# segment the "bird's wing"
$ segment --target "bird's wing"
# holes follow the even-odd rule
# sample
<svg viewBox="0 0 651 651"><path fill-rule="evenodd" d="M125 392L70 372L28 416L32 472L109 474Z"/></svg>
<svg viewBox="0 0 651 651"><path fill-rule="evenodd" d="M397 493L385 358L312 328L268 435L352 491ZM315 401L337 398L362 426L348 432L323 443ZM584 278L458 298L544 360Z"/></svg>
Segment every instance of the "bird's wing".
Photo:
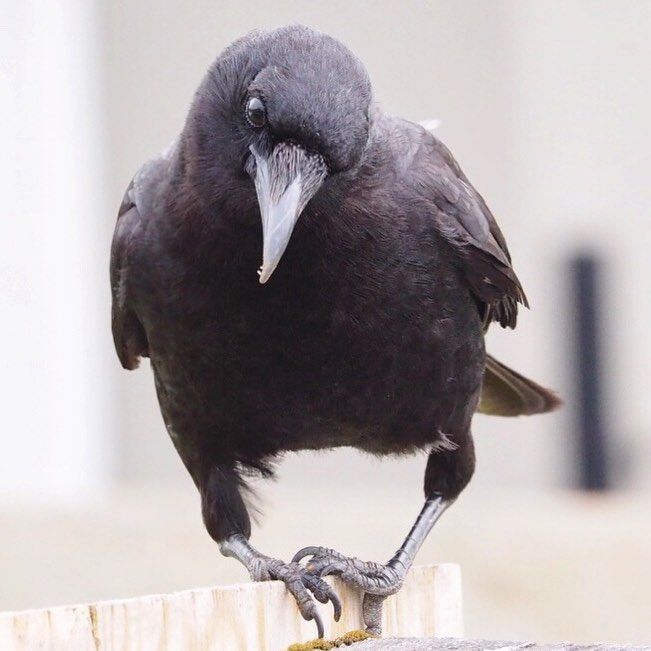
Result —
<svg viewBox="0 0 651 651"><path fill-rule="evenodd" d="M117 354L123 367L127 369L133 369L137 367L141 356L148 356L148 345L144 329L130 304L130 263L134 246L137 246L142 225L142 216L133 199L133 180L128 188L119 211L111 248L110 274L112 297L112 333Z"/></svg>
<svg viewBox="0 0 651 651"><path fill-rule="evenodd" d="M127 369L137 368L140 357L149 355L148 344L145 330L135 311L133 300L133 278L132 263L139 254L145 242L144 234L147 222L156 210L161 210L172 156L176 147L173 142L160 156L147 162L134 176L125 193L119 212L111 246L110 277L112 297L112 330L115 347L122 366Z"/></svg>
<svg viewBox="0 0 651 651"><path fill-rule="evenodd" d="M507 245L494 217L481 197L469 182L447 148L430 133L420 131L426 139L426 150L428 175L427 186L433 193L433 199L436 207L435 216L437 228L452 248L473 294L481 306L486 325L496 320L504 327L516 327L518 303L528 306L527 300L521 285L511 265L511 260Z"/></svg>

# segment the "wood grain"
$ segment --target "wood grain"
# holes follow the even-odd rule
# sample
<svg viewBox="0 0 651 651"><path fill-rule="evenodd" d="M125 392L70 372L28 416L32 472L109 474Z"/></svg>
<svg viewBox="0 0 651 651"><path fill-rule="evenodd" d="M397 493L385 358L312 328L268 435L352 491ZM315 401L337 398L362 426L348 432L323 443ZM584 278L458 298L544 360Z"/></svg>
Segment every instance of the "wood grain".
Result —
<svg viewBox="0 0 651 651"><path fill-rule="evenodd" d="M284 651L290 644L315 637L315 624L302 620L292 598L280 582L268 582L198 589L168 594L47 609L0 613L0 650L5 651L234 651L239 650ZM413 568L401 591L384 602L383 629L386 636L441 637L458 637L462 636L461 582L459 566L451 564ZM340 622L333 622L331 608L319 604L326 627L326 637L330 638L361 627L361 594L334 579L333 583L342 600L343 612Z"/></svg>

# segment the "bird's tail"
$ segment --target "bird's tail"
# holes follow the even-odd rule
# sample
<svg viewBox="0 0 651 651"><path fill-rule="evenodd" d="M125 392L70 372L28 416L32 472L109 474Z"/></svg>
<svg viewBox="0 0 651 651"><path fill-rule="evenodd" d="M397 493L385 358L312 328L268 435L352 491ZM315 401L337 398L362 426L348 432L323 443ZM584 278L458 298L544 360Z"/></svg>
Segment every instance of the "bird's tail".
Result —
<svg viewBox="0 0 651 651"><path fill-rule="evenodd" d="M504 416L530 415L552 411L560 406L562 402L555 393L539 385L509 368L491 356L487 354L485 372L481 396L478 411L484 414Z"/></svg>

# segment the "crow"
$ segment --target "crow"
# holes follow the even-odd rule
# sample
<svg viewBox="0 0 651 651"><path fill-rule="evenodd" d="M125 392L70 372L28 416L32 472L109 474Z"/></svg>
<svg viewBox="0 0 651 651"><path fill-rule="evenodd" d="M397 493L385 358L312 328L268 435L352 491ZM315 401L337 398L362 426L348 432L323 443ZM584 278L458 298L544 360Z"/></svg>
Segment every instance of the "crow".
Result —
<svg viewBox="0 0 651 651"><path fill-rule="evenodd" d="M197 90L180 136L160 155L146 163L133 177L120 208L111 249L112 329L117 354L125 369L137 368L140 357L149 357L166 430L200 493L203 522L222 553L244 563L253 580L283 580L306 620L315 620L320 638L324 628L313 598L333 605L336 620L341 614L340 600L322 576L335 575L362 589L364 621L369 630L379 632L382 600L399 590L417 552L437 519L466 486L476 465L470 424L475 411L508 416L546 412L560 404L555 395L485 354L484 335L492 321L513 329L525 294L513 270L507 244L493 216L445 146L422 126L381 112L375 102L365 66L339 41L301 25L247 34L227 47L214 61ZM272 477L274 462L285 451L332 448L349 446L379 455L427 450L424 506L400 548L387 563L365 562L322 547L304 547L289 563L266 556L252 546L246 480L252 475Z"/></svg>

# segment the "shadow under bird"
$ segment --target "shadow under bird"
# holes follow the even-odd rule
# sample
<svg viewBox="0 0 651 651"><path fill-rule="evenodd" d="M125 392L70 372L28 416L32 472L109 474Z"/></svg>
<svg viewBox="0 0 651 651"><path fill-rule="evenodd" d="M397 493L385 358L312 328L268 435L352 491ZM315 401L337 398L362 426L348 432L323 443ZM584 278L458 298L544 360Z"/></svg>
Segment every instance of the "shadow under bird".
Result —
<svg viewBox="0 0 651 651"><path fill-rule="evenodd" d="M253 580L282 580L294 596L302 616L324 630L314 600L332 603L337 620L341 611L340 599L322 577L333 574L362 589L365 625L379 633L383 598L399 590L416 554L437 519L469 482L476 464L470 425L475 411L509 416L547 412L559 404L555 395L485 354L484 333L492 321L514 328L519 303L526 305L525 294L512 268L507 245L495 219L443 144L422 126L383 113L374 103L368 74L358 59L337 40L302 26L248 34L225 49L212 64L197 91L181 135L162 155L146 163L132 179L119 212L111 255L112 327L117 353L124 368L135 369L141 356L150 358L162 414L171 439L200 493L204 523L223 554L244 563ZM252 547L245 478L253 473L271 477L273 460L285 451L331 448L349 446L379 455L429 450L424 480L425 503L408 536L388 563L365 562L322 547L305 547L289 563L269 557Z"/></svg>

